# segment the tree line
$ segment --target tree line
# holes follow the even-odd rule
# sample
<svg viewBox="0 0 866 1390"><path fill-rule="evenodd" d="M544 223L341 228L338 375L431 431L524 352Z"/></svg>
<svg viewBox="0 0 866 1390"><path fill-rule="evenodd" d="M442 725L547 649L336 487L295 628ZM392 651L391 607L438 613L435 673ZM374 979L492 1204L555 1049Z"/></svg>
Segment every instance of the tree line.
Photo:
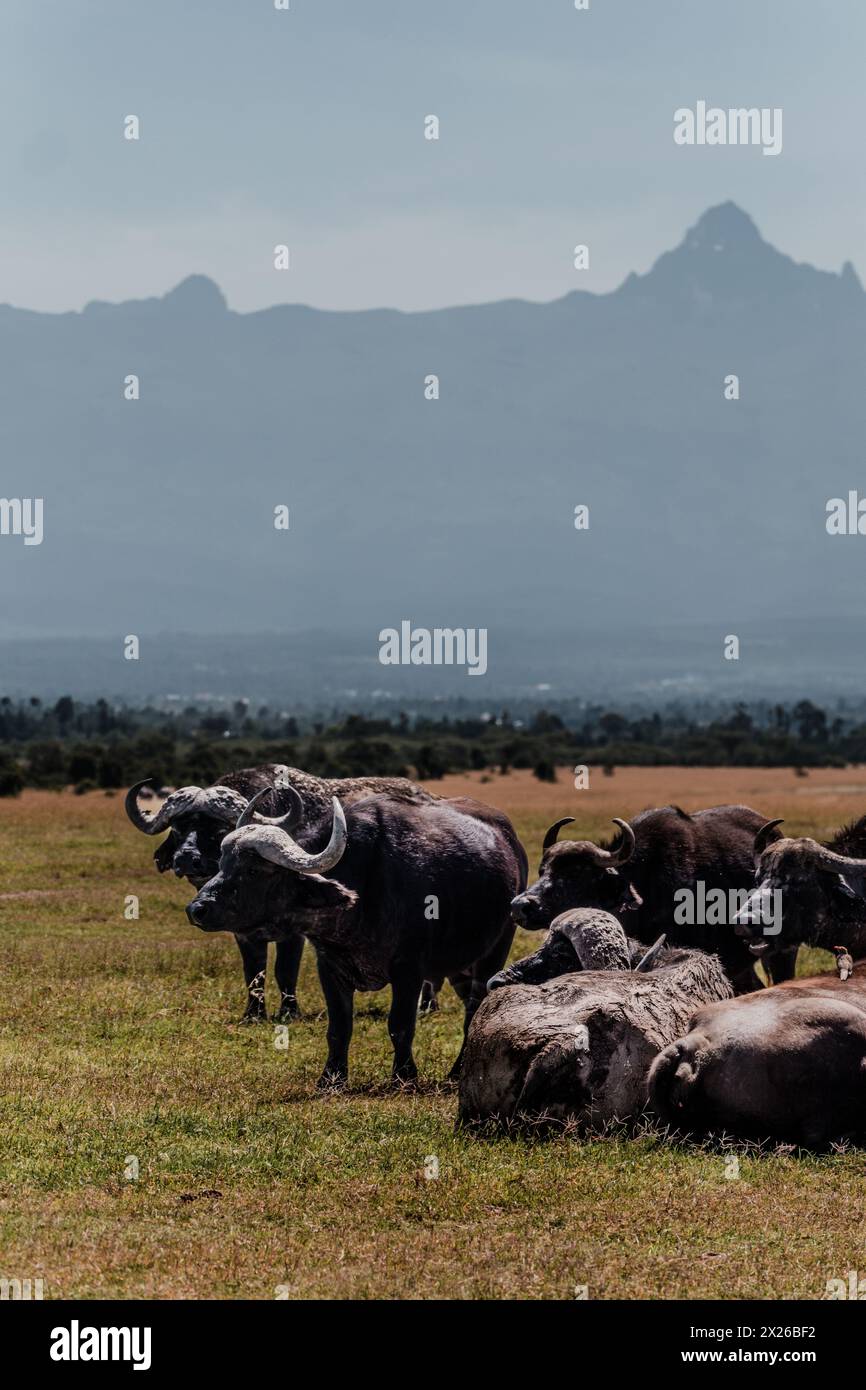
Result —
<svg viewBox="0 0 866 1390"><path fill-rule="evenodd" d="M558 767L592 765L611 773L616 766L790 766L800 769L866 762L866 720L861 713L830 713L809 700L752 708L743 704L703 721L680 708L629 715L598 705L566 718L552 709L539 709L527 718L513 718L506 709L495 714L423 716L402 712L391 718L335 713L329 718L273 711L264 705L254 712L243 699L223 707L189 705L182 709L118 706L105 700L78 702L65 695L56 701L0 699L0 795L15 795L25 787L115 790L150 775L162 785L208 784L235 767L271 761L295 765L322 776L403 775L426 780L471 770L492 775L528 768L541 780L555 781Z"/></svg>

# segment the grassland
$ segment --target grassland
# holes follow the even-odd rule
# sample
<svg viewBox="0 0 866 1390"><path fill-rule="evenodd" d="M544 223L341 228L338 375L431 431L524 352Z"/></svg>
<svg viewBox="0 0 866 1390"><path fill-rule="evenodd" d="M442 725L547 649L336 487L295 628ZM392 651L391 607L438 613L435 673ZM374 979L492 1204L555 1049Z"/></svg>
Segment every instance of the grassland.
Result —
<svg viewBox="0 0 866 1390"><path fill-rule="evenodd" d="M822 1297L827 1279L866 1268L866 1165L857 1151L818 1157L740 1152L740 1178L728 1179L724 1153L668 1144L651 1132L639 1138L480 1141L454 1131L455 1094L439 1084L457 1050L461 1023L457 1002L446 988L441 1013L420 1022L417 1052L423 1084L417 1093L388 1090L387 995L360 996L348 1093L324 1098L313 1091L324 1048L322 1002L308 951L299 991L306 1018L290 1029L288 1050L278 1050L272 1026L240 1027L243 993L234 941L197 933L185 923L186 887L154 873L150 844L128 826L119 797L30 792L0 804L0 956L3 990L0 1020L0 1277L43 1278L46 1297L273 1298L280 1287L293 1297L571 1298L582 1284L593 1298ZM738 799L786 819L792 831L821 835L866 809L866 771L815 771L806 779L781 770L623 769L576 795L564 772L553 786L519 773L481 783L479 777L444 779L437 791L468 790L510 811L536 865L542 830L556 816L577 813L579 834L603 834L611 816L674 800L687 808ZM140 897L140 921L123 918L127 894ZM440 1178L424 1178L425 1159L438 1157ZM138 1159L139 1177L128 1181L129 1158Z"/></svg>

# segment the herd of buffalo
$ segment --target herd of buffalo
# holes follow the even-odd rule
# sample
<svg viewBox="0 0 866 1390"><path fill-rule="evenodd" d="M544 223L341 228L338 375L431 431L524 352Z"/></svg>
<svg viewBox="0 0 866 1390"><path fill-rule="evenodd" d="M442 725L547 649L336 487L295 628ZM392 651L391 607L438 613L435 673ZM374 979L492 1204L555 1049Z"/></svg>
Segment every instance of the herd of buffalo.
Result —
<svg viewBox="0 0 866 1390"><path fill-rule="evenodd" d="M433 1009L446 978L465 1005L464 1042L450 1074L459 1084L459 1116L463 1125L598 1124L651 1112L676 1131L778 1139L815 1148L845 1139L866 1141L866 816L827 844L784 836L779 825L745 806L719 806L689 814L674 806L648 810L618 826L610 844L557 838L571 818L554 823L545 836L538 880L528 888L528 858L507 816L473 799L440 797L403 778L324 779L278 764L229 772L212 786L176 789L151 813L141 803L154 797L147 780L130 789L125 802L130 821L148 836L168 832L153 855L158 869L188 880L197 893L185 910L195 927L235 934L243 961L248 1021L264 1020L268 941L275 941L281 1022L298 1016L297 980L305 938L313 946L327 1010L327 1057L320 1084L331 1088L346 1084L355 992L392 987L388 1024L395 1080L410 1083L417 1075L412 1049L418 1010ZM796 949L804 942L835 953L837 970L795 979ZM546 934L537 952L506 968L516 925Z"/></svg>

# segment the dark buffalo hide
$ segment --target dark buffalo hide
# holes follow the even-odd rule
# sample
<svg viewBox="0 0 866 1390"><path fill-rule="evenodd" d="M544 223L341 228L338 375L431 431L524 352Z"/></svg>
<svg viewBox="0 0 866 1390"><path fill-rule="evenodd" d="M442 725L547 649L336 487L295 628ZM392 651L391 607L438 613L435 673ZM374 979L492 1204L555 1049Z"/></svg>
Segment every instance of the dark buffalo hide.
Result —
<svg viewBox="0 0 866 1390"><path fill-rule="evenodd" d="M668 1045L652 1065L649 1082L651 1107L660 1118L676 1129L696 1133L728 1133L758 1140L772 1138L819 1149L836 1139L866 1140L866 962L856 963L851 978L842 980L832 973L798 979L754 994L698 1010L684 1036Z"/></svg>

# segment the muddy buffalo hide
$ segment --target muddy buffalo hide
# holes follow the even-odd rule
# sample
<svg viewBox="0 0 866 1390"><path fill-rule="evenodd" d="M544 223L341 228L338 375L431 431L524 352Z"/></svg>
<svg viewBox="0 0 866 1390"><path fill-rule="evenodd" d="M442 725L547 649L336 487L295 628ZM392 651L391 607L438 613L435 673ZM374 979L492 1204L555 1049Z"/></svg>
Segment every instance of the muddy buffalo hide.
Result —
<svg viewBox="0 0 866 1390"><path fill-rule="evenodd" d="M648 1070L657 1053L684 1032L692 1015L703 1004L730 998L733 990L717 958L699 951L670 950L650 972L577 970L537 985L517 984L492 991L474 1016L467 1040L459 1091L459 1116L462 1123L544 1118L597 1123L633 1116L645 1106Z"/></svg>

